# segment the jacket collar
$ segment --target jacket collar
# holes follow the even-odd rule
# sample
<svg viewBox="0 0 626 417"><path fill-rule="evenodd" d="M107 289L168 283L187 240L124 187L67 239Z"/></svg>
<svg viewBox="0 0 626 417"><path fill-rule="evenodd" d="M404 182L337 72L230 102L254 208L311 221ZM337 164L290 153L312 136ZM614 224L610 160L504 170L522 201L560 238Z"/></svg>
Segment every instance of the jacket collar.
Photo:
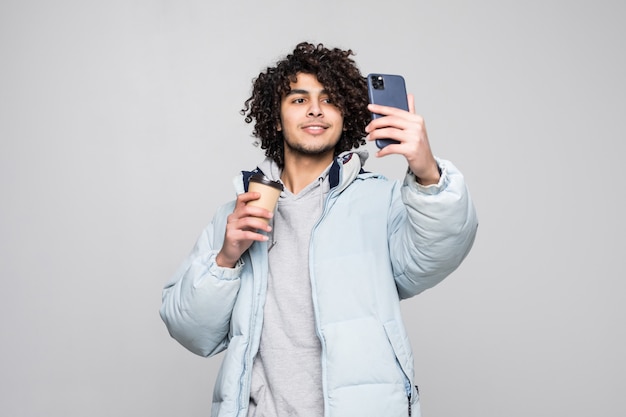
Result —
<svg viewBox="0 0 626 417"><path fill-rule="evenodd" d="M343 191L351 182L355 180L358 175L366 172L363 168L364 163L368 157L368 152L365 150L354 150L343 152L334 159L329 171L329 177L330 189L338 188L339 192ZM241 175L235 179L235 186L238 193L243 192L247 192L250 177L258 172L268 176L258 165L253 171L241 171ZM269 169L267 158L261 165L265 167L266 170Z"/></svg>

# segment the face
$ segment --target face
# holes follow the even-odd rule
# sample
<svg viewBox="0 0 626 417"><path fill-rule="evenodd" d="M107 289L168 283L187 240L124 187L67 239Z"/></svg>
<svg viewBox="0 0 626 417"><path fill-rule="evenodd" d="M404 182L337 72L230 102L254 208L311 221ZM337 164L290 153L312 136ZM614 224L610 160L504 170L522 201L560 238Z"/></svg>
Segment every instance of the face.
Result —
<svg viewBox="0 0 626 417"><path fill-rule="evenodd" d="M340 111L331 101L326 91L315 75L298 73L296 82L290 85L291 91L281 99L281 121L278 129L282 130L285 144L285 159L294 154L332 158L335 146L340 139L343 129L343 117Z"/></svg>

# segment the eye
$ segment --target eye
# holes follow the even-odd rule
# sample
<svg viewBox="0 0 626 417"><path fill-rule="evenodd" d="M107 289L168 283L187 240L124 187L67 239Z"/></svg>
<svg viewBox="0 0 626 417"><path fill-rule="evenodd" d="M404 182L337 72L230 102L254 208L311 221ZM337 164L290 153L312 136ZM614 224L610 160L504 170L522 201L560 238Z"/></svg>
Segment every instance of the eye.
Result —
<svg viewBox="0 0 626 417"><path fill-rule="evenodd" d="M294 98L292 101L292 103L299 104L301 104L305 102L305 99L303 98Z"/></svg>

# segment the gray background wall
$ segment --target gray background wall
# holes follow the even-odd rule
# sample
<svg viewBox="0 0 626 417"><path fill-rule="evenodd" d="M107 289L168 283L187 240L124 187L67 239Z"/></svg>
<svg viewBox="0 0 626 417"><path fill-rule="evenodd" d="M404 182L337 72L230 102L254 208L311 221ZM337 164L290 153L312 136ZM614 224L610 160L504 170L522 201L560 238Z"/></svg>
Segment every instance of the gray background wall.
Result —
<svg viewBox="0 0 626 417"><path fill-rule="evenodd" d="M114 0L108 2L3 0L0 5L0 275L1 279L0 410L1 416L208 416L212 385L221 357L206 359L194 356L170 339L158 316L161 289L210 218L216 206L232 197L231 176L258 163L263 152L251 145L250 128L238 113L257 73L305 39L355 50L362 71L403 73L427 124L435 154L454 161L465 173L481 217L480 233L470 257L447 281L403 305L415 351L424 416L624 416L626 384L624 282L624 150L626 5L617 1L401 1L253 1L241 2ZM371 159L367 167L398 179L406 167L401 158Z"/></svg>

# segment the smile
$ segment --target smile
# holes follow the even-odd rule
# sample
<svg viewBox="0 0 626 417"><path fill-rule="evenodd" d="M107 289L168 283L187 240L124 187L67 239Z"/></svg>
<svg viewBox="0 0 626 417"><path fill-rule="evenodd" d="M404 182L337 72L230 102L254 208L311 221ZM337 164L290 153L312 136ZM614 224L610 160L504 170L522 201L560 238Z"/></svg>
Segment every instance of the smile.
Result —
<svg viewBox="0 0 626 417"><path fill-rule="evenodd" d="M302 129L310 133L319 133L323 132L329 127L328 125L320 124L311 124L309 125L303 125Z"/></svg>

